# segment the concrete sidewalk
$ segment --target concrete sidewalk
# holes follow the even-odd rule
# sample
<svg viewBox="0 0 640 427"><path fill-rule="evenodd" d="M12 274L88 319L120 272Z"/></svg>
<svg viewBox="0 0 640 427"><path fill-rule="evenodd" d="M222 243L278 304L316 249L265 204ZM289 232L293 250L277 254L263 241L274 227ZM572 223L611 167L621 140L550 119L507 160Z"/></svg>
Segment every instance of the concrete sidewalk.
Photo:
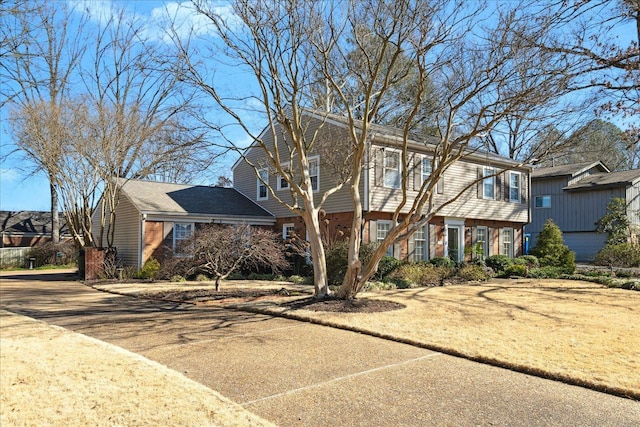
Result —
<svg viewBox="0 0 640 427"><path fill-rule="evenodd" d="M410 346L355 333L271 316L240 312L219 308L153 302L98 292L74 281L52 281L47 278L14 275L10 278L0 277L1 304L4 309L45 321L117 345L163 364L216 391L262 417L280 426L408 425L531 425L636 426L640 417L640 403L633 401L473 362Z"/></svg>

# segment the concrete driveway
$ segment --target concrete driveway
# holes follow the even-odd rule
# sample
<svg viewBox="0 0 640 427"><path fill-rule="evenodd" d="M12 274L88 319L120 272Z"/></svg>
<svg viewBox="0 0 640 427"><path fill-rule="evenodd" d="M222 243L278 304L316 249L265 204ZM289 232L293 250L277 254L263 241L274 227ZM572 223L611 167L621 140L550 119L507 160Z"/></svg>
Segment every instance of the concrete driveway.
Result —
<svg viewBox="0 0 640 427"><path fill-rule="evenodd" d="M581 388L476 363L427 350L355 333L285 319L218 308L154 302L99 292L72 280L71 276L63 274L27 274L5 274L0 277L0 305L5 309L79 332L133 351L176 370L232 399L258 415L281 426L414 426L449 425L462 426L491 425L566 426L636 426L640 424L640 403Z"/></svg>

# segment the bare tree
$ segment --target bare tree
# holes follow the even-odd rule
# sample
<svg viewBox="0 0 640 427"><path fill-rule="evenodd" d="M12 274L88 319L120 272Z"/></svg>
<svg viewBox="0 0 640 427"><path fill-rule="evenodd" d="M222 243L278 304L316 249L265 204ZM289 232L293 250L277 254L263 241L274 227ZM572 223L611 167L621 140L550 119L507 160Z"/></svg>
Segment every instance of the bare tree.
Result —
<svg viewBox="0 0 640 427"><path fill-rule="evenodd" d="M228 278L230 274L242 267L253 269L267 269L273 272L277 273L288 268L289 264L285 257L284 246L279 235L272 231L247 225L227 226L216 224L209 224L194 233L192 237L184 241L177 250L181 256L176 260L179 267L179 271L185 275L191 275L199 273L205 273L215 278L216 291L219 290L220 282Z"/></svg>
<svg viewBox="0 0 640 427"><path fill-rule="evenodd" d="M84 45L81 35L86 20L77 18L73 10L65 4L42 3L35 6L30 2L9 2L7 10L3 10L1 15L2 59L1 63L3 78L1 106L7 106L15 112L23 112L32 119L39 119L38 123L29 123L29 132L23 128L15 132L15 144L23 155L35 166L35 171L43 171L47 176L50 184L52 223L51 230L53 243L59 242L59 200L57 175L64 135L60 119L62 99L68 94L74 74L81 61L84 51ZM17 153L9 149L10 156Z"/></svg>
<svg viewBox="0 0 640 427"><path fill-rule="evenodd" d="M437 206L433 197L437 183L450 166L477 149L480 139L508 117L551 100L555 94L562 94L564 62L543 63L541 49L518 44L512 29L514 25L535 25L531 16L504 13L492 27L482 5L445 1L426 2L407 0L394 1L316 2L307 1L257 2L239 0L233 3L234 16L221 16L221 10L204 1L194 1L197 12L208 18L220 41L208 40L214 47L208 54L209 59L220 58L225 65L231 63L254 77L256 92L244 95L225 92L198 62L205 47L197 36L185 41L175 29L173 36L180 50L181 77L201 88L256 141L254 145L263 149L265 164L250 163L272 197L303 218L308 232L315 277L316 297L327 295L325 261L317 215L328 197L343 187L348 188L353 204L353 221L349 238L349 267L337 295L343 298L353 298L373 274L389 246L408 237L425 224L443 207L461 197L462 193ZM395 138L402 151L400 164L408 165L408 143L423 143L432 153L433 171L412 200L407 195L410 171L403 171L399 193L402 199L392 218L394 225L366 265L359 260L363 212L360 190L363 166L369 164L369 147L377 131L374 120L395 103L398 87L407 84L407 75L411 79L402 115L393 121L399 128ZM309 157L328 141L341 146L331 148L342 155L329 159L336 171L334 185L314 198ZM323 130L307 132L311 127L305 116L306 108L322 104L339 113L347 124L345 133L338 138L319 139ZM436 139L412 134L420 118L426 91L434 90ZM253 131L244 110L249 102L259 105L268 124L263 139ZM290 189L291 201L282 199L260 174L264 167L284 180ZM321 104L317 100L318 86L325 91ZM528 70L524 64L529 62L540 66Z"/></svg>
<svg viewBox="0 0 640 427"><path fill-rule="evenodd" d="M636 119L640 111L639 99L640 93L640 2L636 0L584 0L580 1L549 1L535 6L540 8L540 13L537 19L538 24L546 33L546 37L536 37L531 33L522 33L523 40L532 45L539 47L572 65L570 72L572 83L569 89L575 92L591 94L590 100L598 112L604 115L613 115L626 120L628 127L628 145L638 144L640 131ZM622 29L626 29L626 33L622 35Z"/></svg>

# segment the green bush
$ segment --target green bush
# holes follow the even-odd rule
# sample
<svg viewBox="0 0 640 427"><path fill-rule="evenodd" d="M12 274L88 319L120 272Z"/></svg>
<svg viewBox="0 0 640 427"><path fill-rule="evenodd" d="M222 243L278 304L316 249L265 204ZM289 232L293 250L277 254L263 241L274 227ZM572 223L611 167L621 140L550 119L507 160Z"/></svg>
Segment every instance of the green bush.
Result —
<svg viewBox="0 0 640 427"><path fill-rule="evenodd" d="M227 279L228 280L245 280L245 278L242 274L241 272L237 271L232 273L231 273Z"/></svg>
<svg viewBox="0 0 640 427"><path fill-rule="evenodd" d="M527 275L527 266L522 264L514 264L510 266L504 271L503 276L508 277L526 277Z"/></svg>
<svg viewBox="0 0 640 427"><path fill-rule="evenodd" d="M533 255L523 255L518 257L515 259L522 260L523 260L529 268L536 268L540 266L540 265L539 261L537 257Z"/></svg>
<svg viewBox="0 0 640 427"><path fill-rule="evenodd" d="M390 256L385 256L379 261L378 269L376 273L373 277L374 280L381 280L383 279L395 270L401 266L402 261Z"/></svg>
<svg viewBox="0 0 640 427"><path fill-rule="evenodd" d="M429 286L440 285L443 279L450 277L453 273L453 269L449 267L438 267L432 264L425 262L417 262L415 263L406 263L402 265L388 276L388 280L396 284L398 288L403 288L419 286Z"/></svg>
<svg viewBox="0 0 640 427"><path fill-rule="evenodd" d="M211 280L207 275L203 274L198 274L195 279L195 281L202 282L209 281Z"/></svg>
<svg viewBox="0 0 640 427"><path fill-rule="evenodd" d="M594 260L594 264L615 267L625 267L627 268L640 266L640 244L623 243L622 244L608 245L599 251Z"/></svg>
<svg viewBox="0 0 640 427"><path fill-rule="evenodd" d="M160 262L153 257L151 257L144 263L143 268L139 270L137 274L137 278L144 279L150 279L152 280L156 278L160 270Z"/></svg>
<svg viewBox="0 0 640 427"><path fill-rule="evenodd" d="M575 270L575 254L564 244L561 231L550 218L548 219L537 239L536 244L531 250L531 254L537 257L541 267L557 267L561 268L563 273L572 274Z"/></svg>
<svg viewBox="0 0 640 427"><path fill-rule="evenodd" d="M328 280L330 285L337 285L341 284L347 269L348 263L349 240L341 240L332 244L326 251L326 260ZM370 260L373 253L377 246L375 243L366 243L361 245L359 257L363 266Z"/></svg>
<svg viewBox="0 0 640 427"><path fill-rule="evenodd" d="M534 278L545 278L556 279L561 277L565 270L561 267L546 266L546 267L535 268L530 270L527 277Z"/></svg>
<svg viewBox="0 0 640 427"><path fill-rule="evenodd" d="M469 281L484 281L490 279L490 274L486 271L486 267L478 265L470 264L464 266L458 270L456 276L464 280Z"/></svg>
<svg viewBox="0 0 640 427"><path fill-rule="evenodd" d="M495 272L497 276L502 276L509 267L513 265L513 259L505 255L493 255L486 258L485 262L486 266L491 268Z"/></svg>
<svg viewBox="0 0 640 427"><path fill-rule="evenodd" d="M444 267L451 268L455 267L455 262L451 259L447 257L435 257L427 261L437 267Z"/></svg>
<svg viewBox="0 0 640 427"><path fill-rule="evenodd" d="M187 281L186 278L180 275L173 275L170 279L171 282L185 282Z"/></svg>

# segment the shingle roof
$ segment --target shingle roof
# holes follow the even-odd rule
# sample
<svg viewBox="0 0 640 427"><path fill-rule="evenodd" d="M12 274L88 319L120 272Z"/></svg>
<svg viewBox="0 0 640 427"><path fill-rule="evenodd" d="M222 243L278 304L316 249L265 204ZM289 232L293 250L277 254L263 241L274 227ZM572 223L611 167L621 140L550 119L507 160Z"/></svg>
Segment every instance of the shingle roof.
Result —
<svg viewBox="0 0 640 427"><path fill-rule="evenodd" d="M560 176L573 176L596 166L602 172L608 172L609 170L601 162L597 161L595 162L590 162L576 163L551 167L534 169L532 173L532 178L544 178Z"/></svg>
<svg viewBox="0 0 640 427"><path fill-rule="evenodd" d="M629 170L617 172L597 174L591 175L582 179L575 183L564 188L564 189L568 190L587 189L597 187L605 187L625 185L632 185L640 179L640 169Z"/></svg>
<svg viewBox="0 0 640 427"><path fill-rule="evenodd" d="M52 222L51 212L45 211L0 211L0 227L2 231L9 233L24 233L45 234L51 232L51 220ZM69 235L66 222L61 212L60 217L60 233L64 235Z"/></svg>
<svg viewBox="0 0 640 427"><path fill-rule="evenodd" d="M176 214L206 215L232 217L265 217L274 218L271 214L233 188L228 188L134 180L121 180L122 190L136 207L143 213Z"/></svg>

